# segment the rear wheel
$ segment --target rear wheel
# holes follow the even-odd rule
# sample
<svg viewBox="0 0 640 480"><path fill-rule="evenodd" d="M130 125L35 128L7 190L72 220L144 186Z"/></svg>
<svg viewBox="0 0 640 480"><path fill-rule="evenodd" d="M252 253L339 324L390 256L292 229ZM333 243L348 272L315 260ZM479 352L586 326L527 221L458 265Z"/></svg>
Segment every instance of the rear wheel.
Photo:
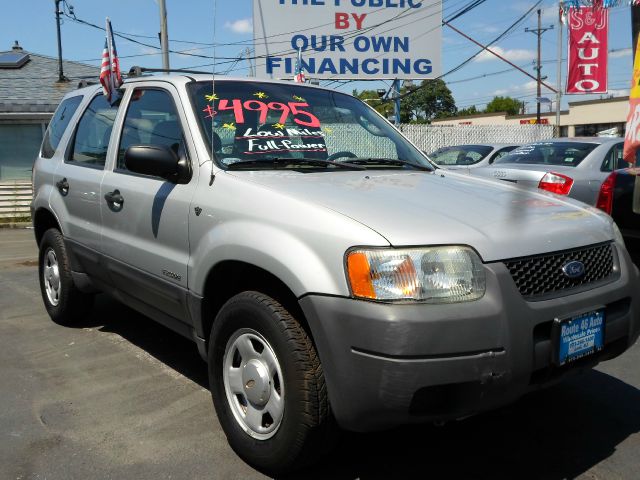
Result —
<svg viewBox="0 0 640 480"><path fill-rule="evenodd" d="M322 369L315 349L308 335L296 319L274 299L257 292L244 292L230 299L221 309L215 321L211 335L209 353L209 378L214 404L221 424L234 451L252 466L271 474L282 473L296 469L310 463L327 450L328 440L335 432L330 416L328 400Z"/></svg>
<svg viewBox="0 0 640 480"><path fill-rule="evenodd" d="M39 274L41 291L46 310L51 318L57 323L65 325L71 325L82 319L90 310L93 304L93 295L83 293L78 290L73 282L69 260L61 233L56 229L51 228L45 232L40 243L39 252Z"/></svg>

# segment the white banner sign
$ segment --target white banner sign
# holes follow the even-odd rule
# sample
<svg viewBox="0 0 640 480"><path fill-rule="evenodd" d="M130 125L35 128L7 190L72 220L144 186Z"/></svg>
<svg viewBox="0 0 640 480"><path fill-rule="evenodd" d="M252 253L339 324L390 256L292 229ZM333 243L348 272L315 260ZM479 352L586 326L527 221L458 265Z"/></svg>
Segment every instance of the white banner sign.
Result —
<svg viewBox="0 0 640 480"><path fill-rule="evenodd" d="M420 79L435 78L441 74L441 40L442 0L254 0L254 34L257 77L292 79L294 75L298 49L302 50L302 65L307 77L325 79Z"/></svg>

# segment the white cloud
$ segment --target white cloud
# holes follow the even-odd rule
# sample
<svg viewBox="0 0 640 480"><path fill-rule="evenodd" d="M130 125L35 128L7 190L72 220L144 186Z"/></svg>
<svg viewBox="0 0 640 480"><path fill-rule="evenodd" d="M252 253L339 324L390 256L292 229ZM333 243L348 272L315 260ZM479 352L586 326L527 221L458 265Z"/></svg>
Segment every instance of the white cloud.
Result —
<svg viewBox="0 0 640 480"><path fill-rule="evenodd" d="M630 48L623 48L625 49L620 49L610 52L609 55L610 58L619 58L629 56L633 55L632 54L632 49Z"/></svg>
<svg viewBox="0 0 640 480"><path fill-rule="evenodd" d="M224 26L229 29L235 33L242 34L248 34L253 32L252 20L249 18L244 18L246 19L241 19L230 22L226 22Z"/></svg>
<svg viewBox="0 0 640 480"><path fill-rule="evenodd" d="M140 54L145 55L158 55L162 53L160 49L144 46L140 46L142 47L138 47L139 51Z"/></svg>
<svg viewBox="0 0 640 480"><path fill-rule="evenodd" d="M490 34L499 32L501 31L497 26L485 24L483 23L478 23L474 25L473 26L473 31L476 32L486 33Z"/></svg>
<svg viewBox="0 0 640 480"><path fill-rule="evenodd" d="M627 96L629 95L630 91L629 89L609 89L608 92L609 95L614 97Z"/></svg>
<svg viewBox="0 0 640 480"><path fill-rule="evenodd" d="M510 61L525 61L534 59L536 57L536 53L532 50L520 49L514 49L506 50L498 46L493 46L489 49ZM495 60L499 60L499 58L485 50L475 58L475 62L485 62Z"/></svg>
<svg viewBox="0 0 640 480"><path fill-rule="evenodd" d="M530 93L536 90L537 86L537 82L534 80L532 80L522 84L512 85L506 88L496 90L492 92L492 95L497 96L502 96L519 93Z"/></svg>
<svg viewBox="0 0 640 480"><path fill-rule="evenodd" d="M543 28L545 23L550 23L554 25L554 28L558 28L557 25L559 18L559 8L557 4L553 4L555 5L549 7L542 10L542 16ZM537 15L533 17L537 20Z"/></svg>

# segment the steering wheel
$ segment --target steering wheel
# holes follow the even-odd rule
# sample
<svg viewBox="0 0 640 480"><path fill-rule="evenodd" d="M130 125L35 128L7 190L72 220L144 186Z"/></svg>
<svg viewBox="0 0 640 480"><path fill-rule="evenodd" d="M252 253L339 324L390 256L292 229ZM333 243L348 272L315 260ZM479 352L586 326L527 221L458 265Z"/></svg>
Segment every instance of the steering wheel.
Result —
<svg viewBox="0 0 640 480"><path fill-rule="evenodd" d="M358 158L356 157L358 156L351 152L347 151L340 151L334 153L327 157L326 161L333 161L339 158Z"/></svg>

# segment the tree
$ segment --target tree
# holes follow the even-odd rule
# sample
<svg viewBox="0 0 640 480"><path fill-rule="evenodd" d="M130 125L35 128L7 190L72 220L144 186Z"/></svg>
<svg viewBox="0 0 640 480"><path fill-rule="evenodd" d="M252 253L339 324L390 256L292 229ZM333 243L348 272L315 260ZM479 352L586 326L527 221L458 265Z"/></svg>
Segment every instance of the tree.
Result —
<svg viewBox="0 0 640 480"><path fill-rule="evenodd" d="M455 115L457 110L453 96L443 80L438 79L421 81L420 88L413 93L401 99L401 121L404 123L427 123L436 118L440 118ZM408 87L402 87L401 95L409 91Z"/></svg>
<svg viewBox="0 0 640 480"><path fill-rule="evenodd" d="M482 113L475 105L472 105L472 106L458 110L457 115L455 115L459 117L463 116L476 115Z"/></svg>
<svg viewBox="0 0 640 480"><path fill-rule="evenodd" d="M510 115L515 115L519 113L521 108L521 103L519 100L509 97L496 96L492 101L488 103L485 112L490 113L505 112Z"/></svg>
<svg viewBox="0 0 640 480"><path fill-rule="evenodd" d="M354 90L353 95L366 103L377 111L386 118L393 115L393 109L394 109L392 101L390 100L383 101L378 94L376 90L365 90L361 92Z"/></svg>

